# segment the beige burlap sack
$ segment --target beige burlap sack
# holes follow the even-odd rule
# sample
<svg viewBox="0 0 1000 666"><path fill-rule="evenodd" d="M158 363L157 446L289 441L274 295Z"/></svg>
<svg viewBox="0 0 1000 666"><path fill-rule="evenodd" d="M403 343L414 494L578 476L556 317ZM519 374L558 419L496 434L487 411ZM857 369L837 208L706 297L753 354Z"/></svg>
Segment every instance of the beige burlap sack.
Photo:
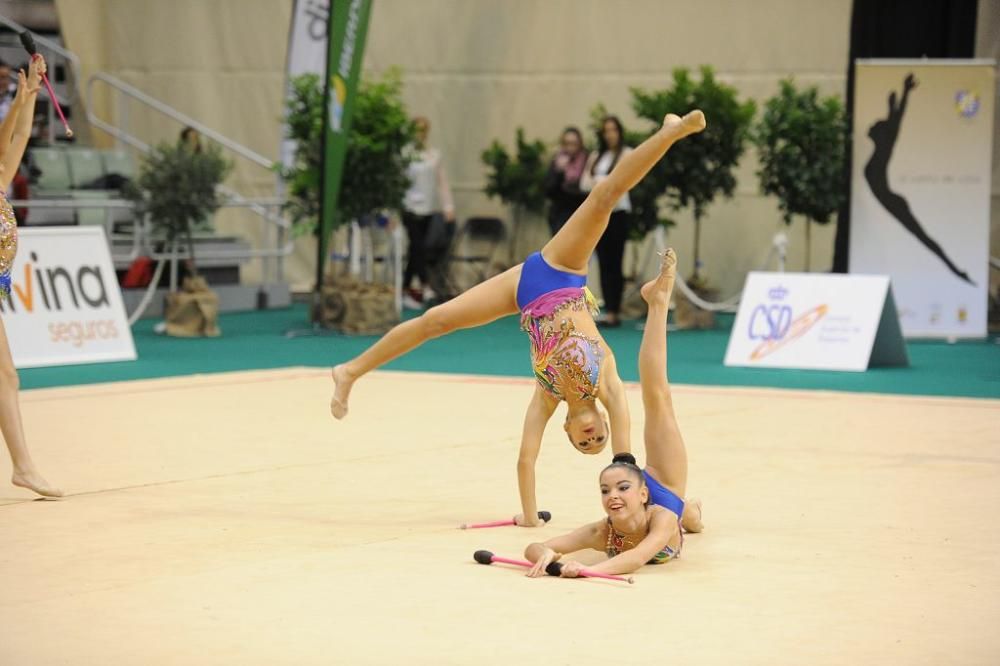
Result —
<svg viewBox="0 0 1000 666"><path fill-rule="evenodd" d="M218 324L219 299L216 293L210 290L204 278L197 276L184 278L181 291L168 294L166 305L166 334L177 337L218 337L221 333Z"/></svg>
<svg viewBox="0 0 1000 666"><path fill-rule="evenodd" d="M344 333L363 335L373 335L385 333L400 321L396 303L396 296L393 287L387 284L370 284L345 276L328 277L321 290L321 300L317 319L324 327L334 329Z"/></svg>
<svg viewBox="0 0 1000 666"><path fill-rule="evenodd" d="M639 290L627 290L623 298L619 313L622 320L638 320L647 317L648 305L642 298Z"/></svg>
<svg viewBox="0 0 1000 666"><path fill-rule="evenodd" d="M715 316L714 312L700 309L695 305L679 290L675 290L674 295L675 302L674 321L679 329L712 329L715 325ZM696 289L695 293L701 298L708 301L715 301L718 296L718 291L710 289Z"/></svg>

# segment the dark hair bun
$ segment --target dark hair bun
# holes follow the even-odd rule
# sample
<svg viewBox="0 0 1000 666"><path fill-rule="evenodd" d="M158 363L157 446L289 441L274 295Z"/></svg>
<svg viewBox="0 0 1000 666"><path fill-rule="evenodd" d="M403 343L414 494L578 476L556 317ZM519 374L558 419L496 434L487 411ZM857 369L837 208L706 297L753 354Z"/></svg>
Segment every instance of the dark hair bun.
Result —
<svg viewBox="0 0 1000 666"><path fill-rule="evenodd" d="M632 454L628 453L620 453L614 455L612 460L612 464L627 464L635 466L636 464L636 459Z"/></svg>

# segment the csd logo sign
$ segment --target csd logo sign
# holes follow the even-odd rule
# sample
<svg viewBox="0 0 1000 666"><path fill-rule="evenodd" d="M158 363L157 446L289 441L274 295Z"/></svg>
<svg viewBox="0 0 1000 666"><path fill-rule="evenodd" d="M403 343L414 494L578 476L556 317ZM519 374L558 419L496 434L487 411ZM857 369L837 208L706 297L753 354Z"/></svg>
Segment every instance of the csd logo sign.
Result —
<svg viewBox="0 0 1000 666"><path fill-rule="evenodd" d="M761 340L760 344L750 354L750 361L757 361L774 352L804 335L827 314L829 308L825 303L810 309L796 318L790 305L784 304L759 304L754 310L751 317L748 332L751 340Z"/></svg>
<svg viewBox="0 0 1000 666"><path fill-rule="evenodd" d="M780 304L762 305L754 309L749 322L749 339L754 340L775 341L785 338L792 325L793 313L791 306Z"/></svg>

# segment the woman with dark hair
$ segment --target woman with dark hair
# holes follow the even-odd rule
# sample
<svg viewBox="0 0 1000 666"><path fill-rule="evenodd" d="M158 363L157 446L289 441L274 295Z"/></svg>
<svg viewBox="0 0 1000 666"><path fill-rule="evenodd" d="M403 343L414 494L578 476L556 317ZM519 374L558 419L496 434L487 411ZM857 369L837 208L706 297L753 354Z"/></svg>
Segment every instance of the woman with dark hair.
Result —
<svg viewBox="0 0 1000 666"><path fill-rule="evenodd" d="M483 325L508 315L520 313L522 328L528 335L536 387L525 417L517 469L522 507L517 523L531 527L538 524L535 491L535 465L546 425L562 400L568 404L564 428L573 446L583 454L598 454L610 440L617 453L630 451L630 419L624 388L617 372L614 356L594 325L594 301L586 287L587 264L618 200L640 180L677 140L705 129L703 112L693 111L683 117L668 113L661 128L622 160L613 174L598 184L561 230L540 250L518 265L423 313L420 317L399 324L360 355L333 368L334 393L330 412L338 419L346 417L352 384L360 377L433 338L461 329ZM608 411L608 420L598 405L599 401Z"/></svg>
<svg viewBox="0 0 1000 666"><path fill-rule="evenodd" d="M580 183L587 161L587 154L584 148L582 135L576 127L570 126L565 129L561 136L559 149L550 164L544 183L545 195L550 201L548 220L551 232L554 236L583 202L587 196L580 188Z"/></svg>
<svg viewBox="0 0 1000 666"><path fill-rule="evenodd" d="M527 575L534 577L544 574L548 564L566 554L589 548L606 552L609 559L587 569L608 574L621 574L633 572L645 564L659 564L678 557L683 543L683 532L701 532L701 502L684 500L687 481L687 459L685 447L674 412L667 374L667 353L666 334L667 314L676 272L676 257L672 249L664 252L660 275L642 287L641 294L650 306L639 353L639 372L645 416L644 433L646 468L640 470L631 454L618 454L600 476L602 504L607 517L545 542L529 544L525 552L525 557L536 564ZM561 576L576 577L583 565L564 560Z"/></svg>
<svg viewBox="0 0 1000 666"><path fill-rule="evenodd" d="M624 278L622 268L625 244L628 236L631 201L627 192L615 203L608 225L597 246L601 287L605 308L605 318L598 325L610 327L620 326L619 314L624 286ZM599 148L590 155L581 178L580 188L587 193L607 177L622 158L630 153L632 149L624 144L624 129L620 120L614 116L607 116L602 121L598 136Z"/></svg>

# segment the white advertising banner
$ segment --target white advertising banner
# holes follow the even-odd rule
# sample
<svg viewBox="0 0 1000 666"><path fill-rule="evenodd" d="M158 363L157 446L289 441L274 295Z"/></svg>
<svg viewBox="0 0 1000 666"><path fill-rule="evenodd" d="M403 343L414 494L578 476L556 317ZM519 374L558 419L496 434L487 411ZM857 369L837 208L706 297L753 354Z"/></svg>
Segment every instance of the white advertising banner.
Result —
<svg viewBox="0 0 1000 666"><path fill-rule="evenodd" d="M328 28L331 0L295 0L290 28L287 61L287 80L306 73L317 73L321 78L325 77L327 54ZM289 167L293 164L295 147L295 142L287 139L288 129L286 124L281 149L282 163Z"/></svg>
<svg viewBox="0 0 1000 666"><path fill-rule="evenodd" d="M0 300L0 311L7 334L15 366L19 368L130 360L136 360L136 353L103 227L20 228L17 255L11 271L12 289L10 301Z"/></svg>
<svg viewBox="0 0 1000 666"><path fill-rule="evenodd" d="M850 273L885 274L891 278L905 337L984 337L987 333L992 133L996 93L994 61L941 60L858 60L856 66L849 264Z"/></svg>
<svg viewBox="0 0 1000 666"><path fill-rule="evenodd" d="M908 361L888 278L884 276L753 272L748 275L726 353L725 366L865 371L870 365L906 365Z"/></svg>

